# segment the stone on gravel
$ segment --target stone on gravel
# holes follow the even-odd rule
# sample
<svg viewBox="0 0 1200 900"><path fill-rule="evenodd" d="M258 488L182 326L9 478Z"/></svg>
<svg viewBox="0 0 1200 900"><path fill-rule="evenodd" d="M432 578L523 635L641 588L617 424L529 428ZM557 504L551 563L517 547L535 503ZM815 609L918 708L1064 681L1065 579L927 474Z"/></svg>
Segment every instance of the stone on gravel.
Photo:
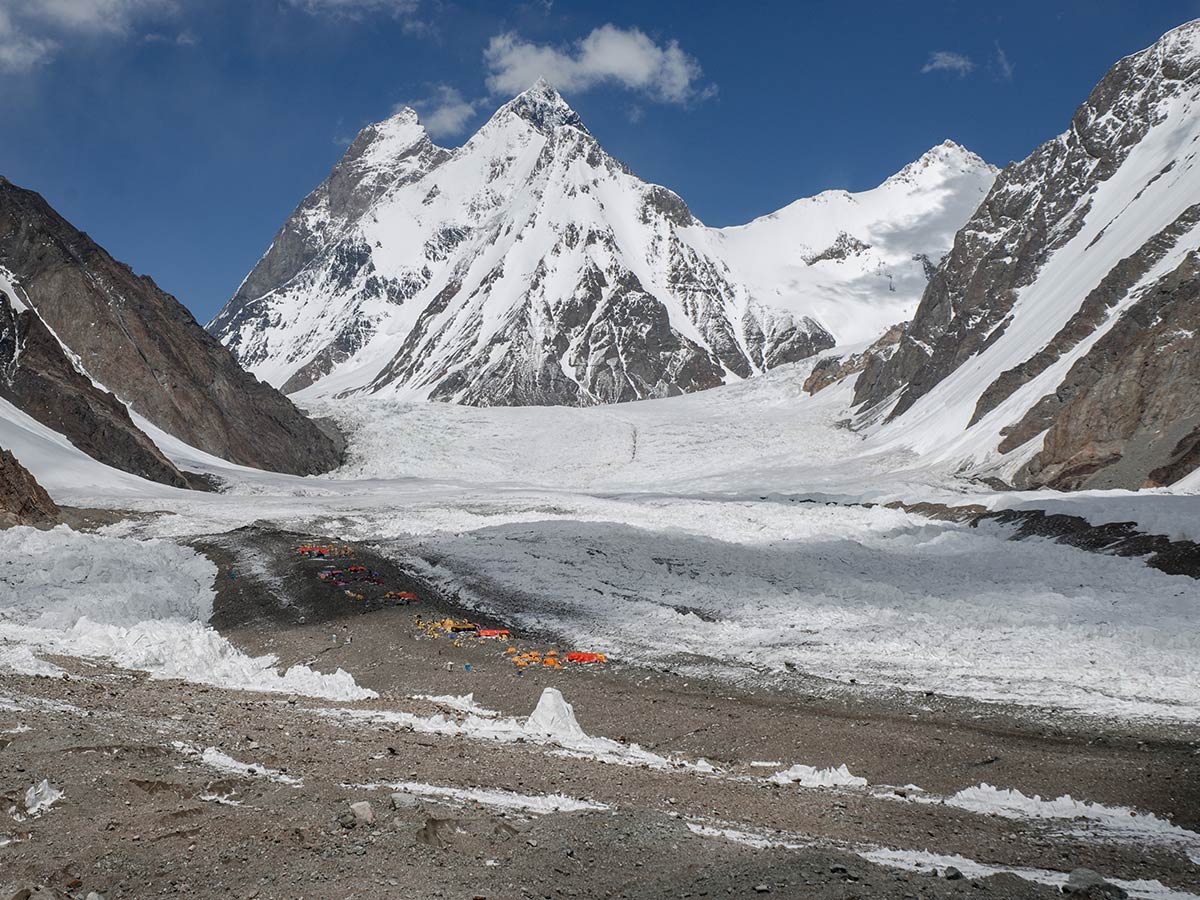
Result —
<svg viewBox="0 0 1200 900"><path fill-rule="evenodd" d="M25 886L18 889L11 894L7 895L6 900L63 900L64 895L54 889L44 886Z"/></svg>
<svg viewBox="0 0 1200 900"><path fill-rule="evenodd" d="M418 807L420 802L418 798L410 794L399 792L391 794L390 800L392 809L396 810L407 809L414 809Z"/></svg>
<svg viewBox="0 0 1200 900"><path fill-rule="evenodd" d="M1067 882L1062 889L1063 893L1085 898L1094 898L1094 900L1108 900L1112 898L1116 900L1123 900L1128 897L1127 891L1111 883L1098 873L1088 868L1080 867L1071 872Z"/></svg>
<svg viewBox="0 0 1200 900"><path fill-rule="evenodd" d="M350 804L350 809L357 821L362 824L371 825L375 823L375 815L372 807L369 801L359 801Z"/></svg>
<svg viewBox="0 0 1200 900"><path fill-rule="evenodd" d="M958 880L964 877L962 872L954 866L948 866L943 873L944 877L948 880Z"/></svg>

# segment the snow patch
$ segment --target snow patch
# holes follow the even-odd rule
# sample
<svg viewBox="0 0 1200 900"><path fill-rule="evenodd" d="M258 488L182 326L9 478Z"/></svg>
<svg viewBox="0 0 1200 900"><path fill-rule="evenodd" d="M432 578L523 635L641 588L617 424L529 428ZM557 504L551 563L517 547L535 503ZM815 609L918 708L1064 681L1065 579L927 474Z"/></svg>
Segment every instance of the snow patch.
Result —
<svg viewBox="0 0 1200 900"><path fill-rule="evenodd" d="M44 778L40 783L30 786L25 793L24 800L25 811L28 816L36 818L61 800L65 795L63 790L54 787Z"/></svg>
<svg viewBox="0 0 1200 900"><path fill-rule="evenodd" d="M699 774L714 774L717 770L703 758L693 761L659 755L643 749L637 744L626 744L611 739L588 736L575 718L573 709L557 689L548 687L544 690L532 715L523 720L507 717L484 717L470 713L459 719L444 715L422 716L404 711L342 708L315 708L308 711L319 716L394 725L419 733L510 743L525 742L551 747L551 753L611 764L688 771Z"/></svg>
<svg viewBox="0 0 1200 900"><path fill-rule="evenodd" d="M445 708L486 718L494 718L500 716L498 712L483 707L475 702L473 692L465 695L434 695L422 694L412 695L410 699L427 701Z"/></svg>
<svg viewBox="0 0 1200 900"><path fill-rule="evenodd" d="M976 787L963 789L944 801L947 805L982 814L989 814L1011 819L1068 821L1085 827L1087 831L1115 840L1152 844L1175 844L1190 854L1200 854L1200 834L1175 825L1150 813L1139 812L1127 807L1116 807L1078 800L1068 795L1046 800L1037 795L1027 796L1016 789L999 789L984 782Z"/></svg>
<svg viewBox="0 0 1200 900"><path fill-rule="evenodd" d="M557 688L546 687L543 692L535 709L525 722L525 731L532 736L543 737L560 742L577 742L587 740L587 736L576 719L572 705L568 703Z"/></svg>
<svg viewBox="0 0 1200 900"><path fill-rule="evenodd" d="M99 657L126 668L145 671L157 679L174 678L226 688L297 694L335 700L357 700L378 696L356 684L352 676L340 669L326 675L299 664L279 673L274 656L249 657L207 625L212 609L215 566L200 554L167 541L126 539L79 533L62 526L49 531L16 527L6 532L5 557L0 563L0 620L0 661L32 668L33 652L48 652L77 657Z"/></svg>
<svg viewBox="0 0 1200 900"><path fill-rule="evenodd" d="M66 672L62 668L37 657L28 646L21 645L0 645L0 670L6 670L17 674L38 677L60 677Z"/></svg>
<svg viewBox="0 0 1200 900"><path fill-rule="evenodd" d="M176 740L172 745L177 751L186 756L197 759L201 764L221 773L241 777L264 778L270 781L297 787L303 786L303 779L281 771L257 764L244 763L231 757L215 747L198 748L191 744Z"/></svg>
<svg viewBox="0 0 1200 900"><path fill-rule="evenodd" d="M801 764L797 764L786 770L778 772L766 779L774 784L783 785L798 784L804 787L814 788L825 787L864 787L868 784L867 779L851 774L845 764L835 767L819 769L812 766Z"/></svg>
<svg viewBox="0 0 1200 900"><path fill-rule="evenodd" d="M1029 882L1058 887L1065 885L1070 877L1067 873L1035 868L998 866L981 863L963 856L940 854L923 851L875 848L854 850L856 854L869 862L909 871L943 869L953 866L969 878L983 878L1000 874L1010 874ZM1125 890L1131 897L1146 900L1200 900L1197 895L1172 889L1155 880L1126 880L1106 877L1107 881Z"/></svg>
<svg viewBox="0 0 1200 900"><path fill-rule="evenodd" d="M528 795L500 789L484 788L461 788L406 781L404 782L358 785L354 786L366 790L385 788L424 799L437 800L448 800L460 803L475 803L489 808L541 815L560 812L598 811L610 809L604 804L570 797L557 793L541 795Z"/></svg>

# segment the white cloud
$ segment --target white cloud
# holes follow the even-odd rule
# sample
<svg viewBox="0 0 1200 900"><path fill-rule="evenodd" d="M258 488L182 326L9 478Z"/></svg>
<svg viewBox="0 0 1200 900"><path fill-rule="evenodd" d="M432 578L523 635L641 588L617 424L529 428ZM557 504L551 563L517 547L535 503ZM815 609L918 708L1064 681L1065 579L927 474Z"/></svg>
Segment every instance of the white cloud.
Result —
<svg viewBox="0 0 1200 900"><path fill-rule="evenodd" d="M439 84L434 87L430 96L398 106L396 110L405 105L410 106L418 111L420 119L426 130L433 137L453 136L462 133L468 122L472 119L483 102L482 100L468 100L454 87L443 84Z"/></svg>
<svg viewBox="0 0 1200 900"><path fill-rule="evenodd" d="M122 33L128 31L136 18L147 14L176 13L179 6L172 0L9 0L9 5L17 10L20 15L68 31L102 31Z"/></svg>
<svg viewBox="0 0 1200 900"><path fill-rule="evenodd" d="M57 48L57 44L49 39L33 37L17 27L8 12L0 7L0 71L18 72L27 71L48 59Z"/></svg>
<svg viewBox="0 0 1200 900"><path fill-rule="evenodd" d="M922 74L934 72L951 72L961 77L970 73L975 67L975 63L966 55L950 51L933 51L928 60L921 70Z"/></svg>
<svg viewBox="0 0 1200 900"><path fill-rule="evenodd" d="M1014 74L1014 66L1003 49L998 42L995 44L996 50L995 60L997 68L1002 78L1007 81L1011 81Z"/></svg>
<svg viewBox="0 0 1200 900"><path fill-rule="evenodd" d="M16 72L27 71L50 60L66 40L78 35L97 34L126 35L140 16L171 16L179 10L175 0L0 0L0 71Z"/></svg>
<svg viewBox="0 0 1200 900"><path fill-rule="evenodd" d="M493 93L514 94L527 88L542 76L559 90L582 91L603 84L614 84L636 91L661 102L684 103L709 96L716 91L712 86L700 88L701 68L696 59L683 51L674 39L660 46L638 28L622 29L608 23L596 29L568 49L530 43L512 32L495 35L483 53L488 70L487 85Z"/></svg>

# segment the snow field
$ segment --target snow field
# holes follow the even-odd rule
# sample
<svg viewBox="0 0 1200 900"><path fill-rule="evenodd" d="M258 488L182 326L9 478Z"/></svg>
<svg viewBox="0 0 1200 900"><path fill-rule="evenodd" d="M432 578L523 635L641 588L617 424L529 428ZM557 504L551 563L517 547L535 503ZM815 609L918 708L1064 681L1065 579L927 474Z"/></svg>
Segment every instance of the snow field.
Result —
<svg viewBox="0 0 1200 900"><path fill-rule="evenodd" d="M358 687L350 675L340 670L326 675L300 665L279 673L274 656L250 657L238 650L207 624L212 608L215 567L200 554L171 542L135 540L79 533L62 526L49 531L15 527L5 532L5 554L0 563L0 663L26 674L58 674L37 669L34 652L104 658L119 666L149 672L154 678L175 678L233 689L294 693L337 700L373 698L374 693Z"/></svg>
<svg viewBox="0 0 1200 900"><path fill-rule="evenodd" d="M686 660L733 678L783 674L792 669L828 678L1110 716L1195 721L1200 715L1200 585L1188 578L1168 576L1129 560L1091 554L1039 539L1013 543L999 526L970 528L879 508L655 498L579 499L561 499L537 522L498 506L471 530L434 533L395 543L396 551L437 560L425 574L488 613L636 662L675 666Z"/></svg>

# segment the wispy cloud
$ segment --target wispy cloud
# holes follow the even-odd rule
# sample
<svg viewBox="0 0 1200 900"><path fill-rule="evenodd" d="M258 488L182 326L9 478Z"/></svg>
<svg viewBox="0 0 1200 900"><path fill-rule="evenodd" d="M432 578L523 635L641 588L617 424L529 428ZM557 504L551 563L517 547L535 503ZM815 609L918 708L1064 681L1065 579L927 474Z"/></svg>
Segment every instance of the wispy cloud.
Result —
<svg viewBox="0 0 1200 900"><path fill-rule="evenodd" d="M162 44L173 44L179 46L194 46L199 43L199 39L194 33L189 30L185 30L176 34L153 32L143 35L142 40L147 43Z"/></svg>
<svg viewBox="0 0 1200 900"><path fill-rule="evenodd" d="M434 86L431 92L427 97L402 104L416 109L427 132L433 137L443 137L461 134L484 102L483 100L467 100L457 88L444 84L439 84Z"/></svg>
<svg viewBox="0 0 1200 900"><path fill-rule="evenodd" d="M27 33L14 22L12 16L4 9L0 7L0 71L18 72L27 71L48 60L58 48L58 43L46 37L37 37Z"/></svg>
<svg viewBox="0 0 1200 900"><path fill-rule="evenodd" d="M346 18L359 19L372 14L387 14L398 18L402 18L414 15L420 7L420 0L287 0L288 4L312 14L327 14Z"/></svg>
<svg viewBox="0 0 1200 900"><path fill-rule="evenodd" d="M921 70L923 74L938 72L948 72L962 77L970 73L975 67L975 63L966 55L951 51L940 50L931 52L928 60Z"/></svg>
<svg viewBox="0 0 1200 900"><path fill-rule="evenodd" d="M1014 73L1014 66L1005 51L997 41L995 45L995 60L996 68L999 73L1001 78L1006 81L1012 81Z"/></svg>
<svg viewBox="0 0 1200 900"><path fill-rule="evenodd" d="M173 0L0 0L0 70L12 72L27 71L50 60L62 47L64 43L81 36L98 35L127 36L141 18L174 16L179 10L178 3Z"/></svg>
<svg viewBox="0 0 1200 900"><path fill-rule="evenodd" d="M524 90L542 76L563 91L581 91L605 84L615 85L638 92L660 102L681 104L705 98L715 93L715 86L701 84L702 70L698 61L683 50L674 39L660 45L638 28L624 29L608 24L595 29L582 39L567 47L558 47L530 42L511 32L495 35L485 49L484 58L488 69L487 84L493 93L512 94Z"/></svg>
<svg viewBox="0 0 1200 900"><path fill-rule="evenodd" d="M137 17L154 13L176 13L180 9L175 0L10 0L9 5L30 17L39 19L67 29L122 32L127 32Z"/></svg>

